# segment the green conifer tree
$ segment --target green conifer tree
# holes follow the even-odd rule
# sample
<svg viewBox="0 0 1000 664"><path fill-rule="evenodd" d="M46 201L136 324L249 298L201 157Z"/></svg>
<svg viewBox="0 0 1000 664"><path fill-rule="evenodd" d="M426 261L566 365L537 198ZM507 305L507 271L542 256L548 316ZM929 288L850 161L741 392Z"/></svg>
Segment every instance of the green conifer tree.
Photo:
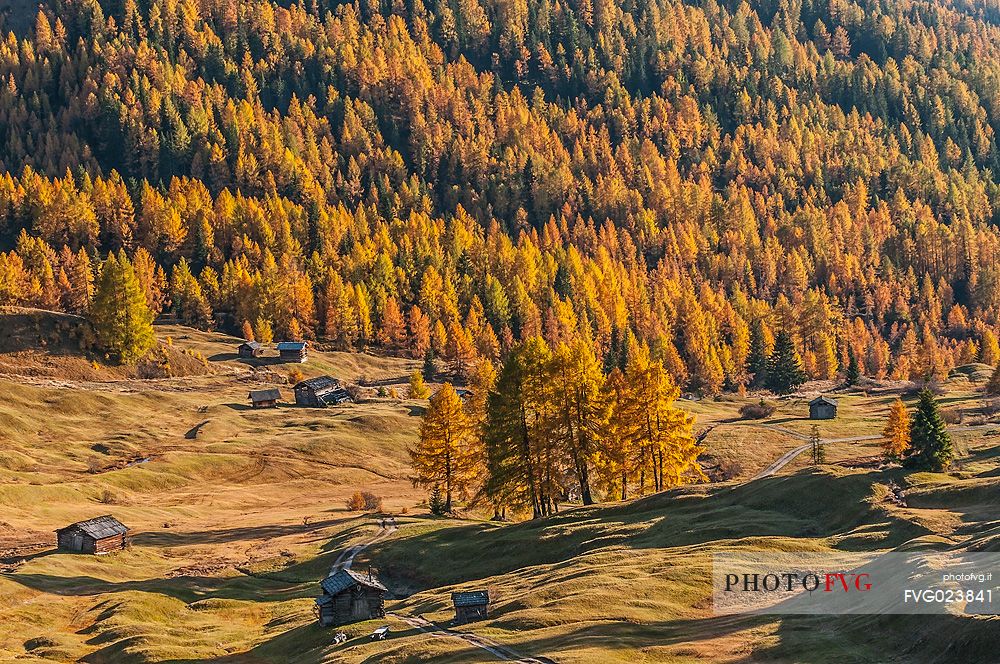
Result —
<svg viewBox="0 0 1000 664"><path fill-rule="evenodd" d="M919 394L917 406L910 425L910 452L905 461L905 465L915 468L936 471L945 470L950 464L954 455L951 439L932 392L925 387Z"/></svg>
<svg viewBox="0 0 1000 664"><path fill-rule="evenodd" d="M437 515L442 515L446 513L445 501L443 497L440 485L435 485L431 492L428 505L432 514Z"/></svg>
<svg viewBox="0 0 1000 664"><path fill-rule="evenodd" d="M152 325L153 315L148 306L144 292L126 255L121 250L118 255L110 254L102 266L91 308L91 317L100 345L111 355L124 364L131 364L139 359L156 343Z"/></svg>
<svg viewBox="0 0 1000 664"><path fill-rule="evenodd" d="M428 348L425 354L422 370L421 372L425 381L432 381L437 373L434 351L430 348Z"/></svg>
<svg viewBox="0 0 1000 664"><path fill-rule="evenodd" d="M848 351L849 356L848 361L848 366L846 370L845 383L848 386L856 385L860 379L860 370L858 361L853 349Z"/></svg>
<svg viewBox="0 0 1000 664"><path fill-rule="evenodd" d="M767 376L766 384L770 390L777 394L787 394L792 392L806 381L806 376L795 348L791 335L782 329L776 336L774 349L768 361Z"/></svg>

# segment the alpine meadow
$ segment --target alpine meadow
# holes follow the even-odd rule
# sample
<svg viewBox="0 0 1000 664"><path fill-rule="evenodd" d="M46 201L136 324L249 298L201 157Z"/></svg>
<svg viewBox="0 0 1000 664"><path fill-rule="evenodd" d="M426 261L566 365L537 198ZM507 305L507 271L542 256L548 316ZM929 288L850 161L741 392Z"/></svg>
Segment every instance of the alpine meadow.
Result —
<svg viewBox="0 0 1000 664"><path fill-rule="evenodd" d="M321 662L619 664L721 662L933 664L1000 661L1000 100L1000 0L41 0L0 0L0 662L315 664ZM788 588L756 583L760 565ZM801 573L818 585L791 592Z"/></svg>

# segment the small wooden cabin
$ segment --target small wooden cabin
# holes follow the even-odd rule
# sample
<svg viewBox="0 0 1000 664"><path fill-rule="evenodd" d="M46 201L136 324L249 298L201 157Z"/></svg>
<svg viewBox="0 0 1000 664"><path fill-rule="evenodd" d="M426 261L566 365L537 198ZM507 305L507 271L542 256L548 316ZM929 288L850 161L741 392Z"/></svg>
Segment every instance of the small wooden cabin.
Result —
<svg viewBox="0 0 1000 664"><path fill-rule="evenodd" d="M329 405L337 405L351 402L352 398L345 388L335 379L329 376L322 376L302 381L294 386L295 400L297 405L309 407L325 407Z"/></svg>
<svg viewBox="0 0 1000 664"><path fill-rule="evenodd" d="M316 601L316 613L321 626L332 626L385 617L384 602L387 589L371 574L363 574L349 570L342 569L329 576L321 582L322 594Z"/></svg>
<svg viewBox="0 0 1000 664"><path fill-rule="evenodd" d="M834 419L837 415L837 401L832 398L821 395L809 402L810 419Z"/></svg>
<svg viewBox="0 0 1000 664"><path fill-rule="evenodd" d="M477 590L473 591L457 592L452 593L452 599L455 610L455 624L461 624L484 619L488 617L488 611L490 598L488 590Z"/></svg>
<svg viewBox="0 0 1000 664"><path fill-rule="evenodd" d="M74 552L102 555L126 548L128 541L127 536L129 528L109 514L70 525L56 531L58 548Z"/></svg>
<svg viewBox="0 0 1000 664"><path fill-rule="evenodd" d="M285 362L303 362L307 361L307 343L303 341L299 342L289 342L279 342L276 347L279 352L280 359Z"/></svg>
<svg viewBox="0 0 1000 664"><path fill-rule="evenodd" d="M275 388L260 390L254 390L249 393L249 397L253 408L271 408L276 406L281 397L280 390Z"/></svg>
<svg viewBox="0 0 1000 664"><path fill-rule="evenodd" d="M264 352L264 345L255 341L246 341L238 346L238 357L243 358L255 358L263 356Z"/></svg>

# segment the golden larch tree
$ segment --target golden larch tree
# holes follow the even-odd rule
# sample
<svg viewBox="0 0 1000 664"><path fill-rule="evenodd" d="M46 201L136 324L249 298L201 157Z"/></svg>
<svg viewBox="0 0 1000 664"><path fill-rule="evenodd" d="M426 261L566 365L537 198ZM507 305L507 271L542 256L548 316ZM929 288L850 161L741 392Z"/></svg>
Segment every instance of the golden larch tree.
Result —
<svg viewBox="0 0 1000 664"><path fill-rule="evenodd" d="M883 432L884 439L882 446L886 458L890 460L899 460L910 446L910 417L905 405L901 399L897 398L891 406L888 420Z"/></svg>
<svg viewBox="0 0 1000 664"><path fill-rule="evenodd" d="M473 432L475 427L463 408L462 400L450 383L446 383L430 398L430 403L421 423L419 440L416 446L409 451L415 473L413 484L426 488L443 487L445 494L445 512L451 512L454 495L465 496L474 481L477 462Z"/></svg>

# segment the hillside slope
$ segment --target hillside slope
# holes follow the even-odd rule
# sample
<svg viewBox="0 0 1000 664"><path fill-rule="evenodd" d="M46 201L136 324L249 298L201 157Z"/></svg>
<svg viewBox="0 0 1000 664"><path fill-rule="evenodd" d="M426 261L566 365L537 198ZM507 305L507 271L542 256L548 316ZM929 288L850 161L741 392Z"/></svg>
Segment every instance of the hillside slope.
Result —
<svg viewBox="0 0 1000 664"><path fill-rule="evenodd" d="M746 480L800 442L809 429L802 397L785 400L770 421L733 422L741 399L689 401L702 426L714 426L704 443L714 459L746 465L729 481L668 492L615 505L567 508L551 518L514 524L428 517L424 492L411 486L407 449L415 438L423 402L377 397L374 387L361 387L362 402L341 408L252 410L245 405L248 389L279 381L290 368L268 359L239 361L233 338L174 325L157 327L161 343L186 356L205 356L209 371L199 376L147 379L111 375L83 380L36 373L34 364L62 369L77 356L68 348L35 349L27 372L1 375L0 445L0 618L8 628L0 636L0 659L107 662L487 662L497 658L467 641L421 630L402 619L420 616L447 625L451 589L488 586L496 596L493 616L468 629L525 654L560 662L815 661L948 661L956 650L973 658L985 654L996 620L931 620L919 625L902 618L774 619L712 616L707 575L712 552L750 547L790 551L883 550L901 547L996 548L997 448L994 425L953 430L960 458L953 474L915 474L867 469L871 441L830 444L829 466L811 470L801 458L772 478ZM359 555L354 568L374 567L391 589L392 639L372 644L365 635L382 621L347 626L348 644L334 646L331 630L317 627L311 609L318 584L344 549L374 537L380 520L346 510L345 499L357 489L377 492L401 528ZM74 520L112 513L134 529L132 549L105 559L53 551L53 530ZM315 349L301 369L306 375L333 374L357 385L403 386L415 361ZM893 395L844 394L839 419L824 425L824 436L843 438L866 433L881 419ZM965 380L955 379L946 397L951 410L976 412L981 402ZM891 484L903 486L907 506L897 505ZM0 366L17 367L13 352L0 353ZM874 628L885 637L878 645L865 638Z"/></svg>
<svg viewBox="0 0 1000 664"><path fill-rule="evenodd" d="M824 616L820 617L712 616L711 557L714 552L744 549L786 551L876 551L914 548L995 550L998 533L992 507L1000 496L996 462L1000 449L993 441L977 445L965 479L944 475L904 475L899 472L859 472L830 467L736 485L670 492L616 507L580 508L543 521L515 525L422 523L404 529L397 540L377 545L371 560L398 587L414 593L393 606L400 613L419 614L446 625L452 616L449 594L452 589L489 587L497 599L491 619L471 629L511 645L520 652L545 656L559 662L921 662L990 661L999 619L922 616ZM900 507L890 499L889 482L903 483L909 507ZM407 645L392 645L384 661L406 661ZM345 661L364 661L361 653Z"/></svg>

